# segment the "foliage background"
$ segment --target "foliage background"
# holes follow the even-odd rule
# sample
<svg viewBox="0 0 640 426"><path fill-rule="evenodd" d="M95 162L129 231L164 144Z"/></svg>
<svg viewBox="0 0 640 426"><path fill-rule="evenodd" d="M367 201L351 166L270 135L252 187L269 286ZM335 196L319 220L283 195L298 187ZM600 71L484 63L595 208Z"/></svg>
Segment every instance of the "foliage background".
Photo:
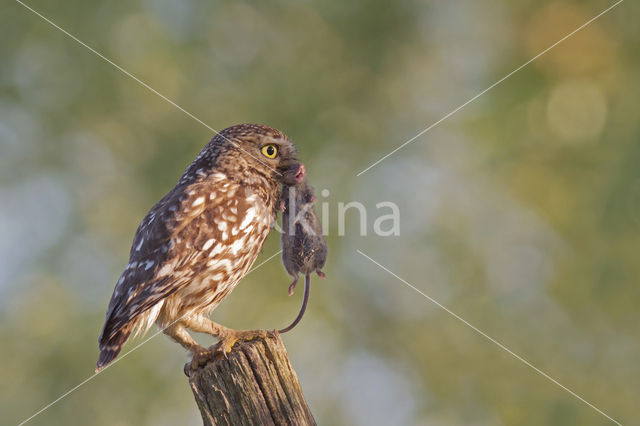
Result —
<svg viewBox="0 0 640 426"><path fill-rule="evenodd" d="M637 402L640 398L640 298L638 249L640 241L639 47L638 2L625 2L360 178L355 174L613 3L601 0L578 1L486 0L437 1L325 0L260 2L143 0L98 2L31 0L30 5L216 129L240 122L260 122L282 129L296 142L316 188L331 191L319 200L329 211L330 253L326 282L315 281L308 316L284 341L319 424L386 425L424 424L587 425L609 424L606 419L356 253L358 248L501 342L624 424L638 424ZM213 133L17 4L7 0L0 16L0 373L0 416L4 425L18 423L92 374L97 354L96 341L111 290L124 265L138 220L172 185ZM185 351L165 338L158 336L32 420L30 424L161 425L200 423L182 368ZM285 297L289 280L277 258L246 278L214 314L215 319L234 328L273 328L284 325L297 312L299 297ZM350 210L346 236L337 236L338 203L354 200L367 204L369 233L380 201L394 201L402 209L400 237L359 236L357 214ZM259 262L278 250L278 235L271 235ZM143 340L128 343L125 353Z"/></svg>

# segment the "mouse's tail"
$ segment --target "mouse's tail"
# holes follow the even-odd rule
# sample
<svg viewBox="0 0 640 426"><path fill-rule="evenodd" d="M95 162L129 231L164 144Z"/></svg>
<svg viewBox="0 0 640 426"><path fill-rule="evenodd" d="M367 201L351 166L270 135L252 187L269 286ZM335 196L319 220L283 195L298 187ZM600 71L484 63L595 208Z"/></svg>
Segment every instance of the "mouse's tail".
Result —
<svg viewBox="0 0 640 426"><path fill-rule="evenodd" d="M304 283L305 285L304 291L303 302L299 312L295 319L290 325L285 328L278 330L279 333L285 333L289 331L295 327L300 321L305 313L308 302L310 290L310 274L306 274Z"/></svg>

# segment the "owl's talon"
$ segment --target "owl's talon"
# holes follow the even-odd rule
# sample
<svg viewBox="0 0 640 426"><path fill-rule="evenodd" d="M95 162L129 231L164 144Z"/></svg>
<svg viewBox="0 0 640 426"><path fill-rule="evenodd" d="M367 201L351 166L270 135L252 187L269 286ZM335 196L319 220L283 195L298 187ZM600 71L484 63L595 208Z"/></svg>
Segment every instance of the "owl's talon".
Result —
<svg viewBox="0 0 640 426"><path fill-rule="evenodd" d="M228 355L232 350L236 343L243 341L248 341L261 338L266 338L268 334L266 330L244 330L240 331L230 330L229 332L219 336L219 340L217 344L213 345L210 349L214 356L218 356L221 355L228 359Z"/></svg>
<svg viewBox="0 0 640 426"><path fill-rule="evenodd" d="M190 363L191 369L195 371L206 364L213 359L213 354L211 350L203 347L196 347L192 352L192 359Z"/></svg>

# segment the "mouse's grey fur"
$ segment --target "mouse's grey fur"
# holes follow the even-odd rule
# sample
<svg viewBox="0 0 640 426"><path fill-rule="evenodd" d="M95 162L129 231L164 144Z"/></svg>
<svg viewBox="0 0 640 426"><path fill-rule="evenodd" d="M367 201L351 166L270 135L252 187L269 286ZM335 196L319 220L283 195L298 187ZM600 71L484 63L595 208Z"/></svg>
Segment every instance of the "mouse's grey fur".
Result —
<svg viewBox="0 0 640 426"><path fill-rule="evenodd" d="M327 245L322 232L322 227L314 209L316 199L313 189L306 179L297 185L284 185L279 206L282 213L283 234L281 239L283 263L287 271L294 279L289 288L290 296L297 283L299 274L302 273L305 277L305 294L303 304L296 320L288 327L279 331L286 332L293 328L299 321L304 313L308 299L310 284L310 275L315 271L321 278L325 278L325 274L321 270L325 264L327 256Z"/></svg>

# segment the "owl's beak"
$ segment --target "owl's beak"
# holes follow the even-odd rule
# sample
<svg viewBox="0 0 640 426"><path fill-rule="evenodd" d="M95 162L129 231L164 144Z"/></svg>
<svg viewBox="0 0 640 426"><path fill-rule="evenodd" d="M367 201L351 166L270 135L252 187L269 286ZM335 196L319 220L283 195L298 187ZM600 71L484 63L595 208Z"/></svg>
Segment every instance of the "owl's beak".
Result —
<svg viewBox="0 0 640 426"><path fill-rule="evenodd" d="M306 169L303 163L295 163L284 167L279 170L281 174L280 178L283 184L288 185L295 185L299 183L303 182L306 176Z"/></svg>

